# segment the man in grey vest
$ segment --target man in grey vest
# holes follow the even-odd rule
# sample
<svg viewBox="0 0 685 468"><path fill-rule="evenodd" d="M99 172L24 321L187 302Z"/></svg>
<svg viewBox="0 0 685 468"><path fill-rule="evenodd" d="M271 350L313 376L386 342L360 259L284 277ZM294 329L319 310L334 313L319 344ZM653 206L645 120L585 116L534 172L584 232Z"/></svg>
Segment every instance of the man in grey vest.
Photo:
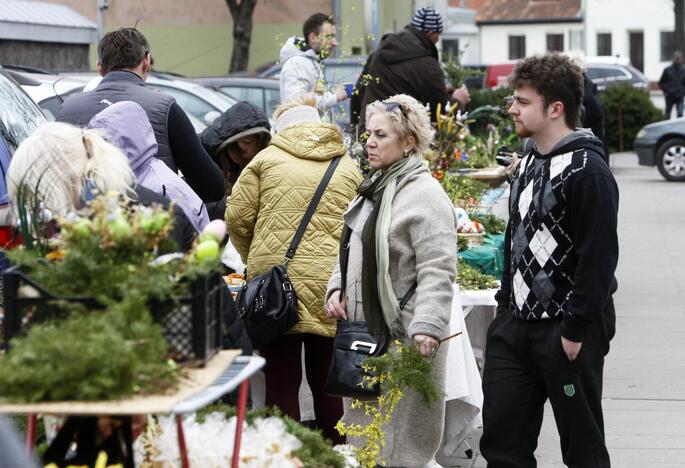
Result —
<svg viewBox="0 0 685 468"><path fill-rule="evenodd" d="M56 120L85 127L93 116L111 104L122 101L132 101L138 103L145 111L153 128L158 145L157 157L169 166L172 171L181 171L190 187L197 193L204 202L221 200L225 193L225 187L223 175L219 167L214 163L201 144L190 121L173 97L145 87L145 80L151 68L150 46L144 35L134 28L121 28L105 35L99 44L97 68L103 79L94 90L73 95L64 102Z"/></svg>

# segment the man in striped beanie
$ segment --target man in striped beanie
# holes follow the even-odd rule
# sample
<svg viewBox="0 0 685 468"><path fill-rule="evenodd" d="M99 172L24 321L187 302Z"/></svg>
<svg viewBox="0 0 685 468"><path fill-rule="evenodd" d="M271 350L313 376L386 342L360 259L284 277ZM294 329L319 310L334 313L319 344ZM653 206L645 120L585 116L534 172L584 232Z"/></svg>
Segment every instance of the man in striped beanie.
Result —
<svg viewBox="0 0 685 468"><path fill-rule="evenodd" d="M443 107L451 101L465 106L470 99L466 88L461 88L450 94L446 89L443 71L439 63L436 45L443 30L443 21L441 15L431 7L423 7L417 10L410 23L401 32L385 35L377 48L367 60L368 69L363 72L364 82L358 82L356 87L360 93L359 123L364 124L366 106L372 102L386 99L391 96L399 94L408 94L423 103L430 105L432 121L435 121L435 113L439 102ZM358 109L352 109L353 115ZM369 74L373 79L368 79Z"/></svg>

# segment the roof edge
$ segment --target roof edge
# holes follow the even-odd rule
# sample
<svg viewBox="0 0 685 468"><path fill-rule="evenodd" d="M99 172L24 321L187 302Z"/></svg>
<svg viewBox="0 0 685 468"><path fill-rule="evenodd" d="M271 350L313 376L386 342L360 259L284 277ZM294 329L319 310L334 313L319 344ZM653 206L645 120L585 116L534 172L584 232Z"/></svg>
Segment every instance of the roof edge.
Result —
<svg viewBox="0 0 685 468"><path fill-rule="evenodd" d="M543 24L566 23L583 23L583 17L569 17L567 18L547 18L525 19L512 19L490 20L476 20L476 24L480 26L497 25L527 24Z"/></svg>

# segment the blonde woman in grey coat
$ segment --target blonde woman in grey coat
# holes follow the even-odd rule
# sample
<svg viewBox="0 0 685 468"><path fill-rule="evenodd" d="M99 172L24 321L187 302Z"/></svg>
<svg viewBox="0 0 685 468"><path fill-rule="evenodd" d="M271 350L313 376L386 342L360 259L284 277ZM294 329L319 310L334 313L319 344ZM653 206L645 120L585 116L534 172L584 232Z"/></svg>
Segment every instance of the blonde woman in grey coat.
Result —
<svg viewBox="0 0 685 468"><path fill-rule="evenodd" d="M433 356L433 379L439 391L444 394L445 369L447 346L439 347L439 340L447 335L452 299L452 285L456 271L457 237L453 206L422 160L421 154L427 150L433 134L426 109L411 96L397 95L383 101L377 101L366 107L366 125L369 135L367 146L371 173L358 189L359 196L352 201L344 216L345 225L351 230L345 289L343 294L339 263L329 283L325 308L328 316L351 321L366 321L371 333L386 333L398 338L406 345L415 345L426 359ZM407 391L398 406L391 422L384 426L385 442L382 448L381 458L386 466L416 467L435 466L434 457L440 445L444 420L444 400L427 406L415 392ZM368 420L360 409L352 409L346 398L343 422L367 424ZM416 291L404 309L399 307L400 300L416 282ZM361 444L359 440L351 439L350 444Z"/></svg>

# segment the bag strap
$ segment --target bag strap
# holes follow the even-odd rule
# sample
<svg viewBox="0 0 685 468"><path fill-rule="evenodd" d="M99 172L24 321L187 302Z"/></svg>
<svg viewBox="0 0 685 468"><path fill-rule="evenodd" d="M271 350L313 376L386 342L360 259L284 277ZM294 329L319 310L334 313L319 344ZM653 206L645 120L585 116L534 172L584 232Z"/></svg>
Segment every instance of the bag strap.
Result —
<svg viewBox="0 0 685 468"><path fill-rule="evenodd" d="M400 302L399 305L400 310L403 310L414 294L418 286L416 281L415 281L408 290L403 297Z"/></svg>
<svg viewBox="0 0 685 468"><path fill-rule="evenodd" d="M310 202L308 207L297 229L285 256L286 263L292 260L300 242L312 217L327 186L340 161L341 155L332 159Z"/></svg>

